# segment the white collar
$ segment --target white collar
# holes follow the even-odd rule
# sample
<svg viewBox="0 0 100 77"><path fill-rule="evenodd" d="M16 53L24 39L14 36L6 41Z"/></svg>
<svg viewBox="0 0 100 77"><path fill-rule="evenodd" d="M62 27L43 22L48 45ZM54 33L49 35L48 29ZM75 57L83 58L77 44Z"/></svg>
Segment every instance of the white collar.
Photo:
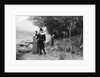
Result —
<svg viewBox="0 0 100 77"><path fill-rule="evenodd" d="M44 35L44 33L39 33L42 35Z"/></svg>

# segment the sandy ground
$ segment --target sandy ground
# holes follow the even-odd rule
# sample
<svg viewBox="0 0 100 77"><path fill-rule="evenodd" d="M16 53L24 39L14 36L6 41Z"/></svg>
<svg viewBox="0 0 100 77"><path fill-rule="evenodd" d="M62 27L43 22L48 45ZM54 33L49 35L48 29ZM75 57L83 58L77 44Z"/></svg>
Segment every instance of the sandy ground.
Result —
<svg viewBox="0 0 100 77"><path fill-rule="evenodd" d="M52 60L52 57L51 59L49 55L48 57L48 53L47 55L43 54L42 55L36 54L32 54L32 52L25 54L21 57L19 58L22 60Z"/></svg>
<svg viewBox="0 0 100 77"><path fill-rule="evenodd" d="M59 54L59 52L55 52L51 53L53 52L45 54L43 53L42 55L36 54L31 53L33 52L29 52L27 53L22 53L21 56L17 56L17 60L61 60ZM67 55L66 56L65 55L64 60L83 60L83 57L82 56L69 53L63 53ZM62 55L61 52L60 55Z"/></svg>

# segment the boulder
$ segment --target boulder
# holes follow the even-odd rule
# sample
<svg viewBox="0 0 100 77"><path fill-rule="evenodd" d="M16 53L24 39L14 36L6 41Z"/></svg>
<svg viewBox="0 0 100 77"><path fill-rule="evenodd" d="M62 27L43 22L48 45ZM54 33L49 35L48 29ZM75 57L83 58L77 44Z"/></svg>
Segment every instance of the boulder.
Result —
<svg viewBox="0 0 100 77"><path fill-rule="evenodd" d="M55 46L51 48L50 51L63 51L64 49L60 46Z"/></svg>

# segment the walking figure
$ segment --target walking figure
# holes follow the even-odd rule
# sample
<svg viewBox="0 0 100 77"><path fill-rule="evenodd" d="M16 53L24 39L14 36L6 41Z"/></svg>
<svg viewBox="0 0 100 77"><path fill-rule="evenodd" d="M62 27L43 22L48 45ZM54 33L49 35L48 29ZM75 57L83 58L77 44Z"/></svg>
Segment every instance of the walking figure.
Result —
<svg viewBox="0 0 100 77"><path fill-rule="evenodd" d="M33 37L33 54L38 54L39 52L38 39L39 41L39 35L37 31L34 32L36 32L34 36Z"/></svg>
<svg viewBox="0 0 100 77"><path fill-rule="evenodd" d="M36 49L37 47L37 53L39 53L39 47L38 43L39 39L39 34L36 30L35 37L36 35L37 45Z"/></svg>
<svg viewBox="0 0 100 77"><path fill-rule="evenodd" d="M39 33L38 37L39 36L38 42L39 50L39 55L43 54L42 53L42 49L46 55L46 53L44 48L44 44L46 40L46 37L44 33L42 28L40 28Z"/></svg>
<svg viewBox="0 0 100 77"><path fill-rule="evenodd" d="M36 36L33 36L33 48L32 52L33 54L37 54L37 41Z"/></svg>

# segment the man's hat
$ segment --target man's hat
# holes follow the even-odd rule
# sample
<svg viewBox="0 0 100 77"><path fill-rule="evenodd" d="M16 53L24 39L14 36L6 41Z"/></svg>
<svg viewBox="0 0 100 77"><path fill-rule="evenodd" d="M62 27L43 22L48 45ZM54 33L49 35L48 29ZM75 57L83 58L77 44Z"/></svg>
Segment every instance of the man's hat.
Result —
<svg viewBox="0 0 100 77"><path fill-rule="evenodd" d="M43 31L42 27L41 29L40 27L40 31Z"/></svg>

